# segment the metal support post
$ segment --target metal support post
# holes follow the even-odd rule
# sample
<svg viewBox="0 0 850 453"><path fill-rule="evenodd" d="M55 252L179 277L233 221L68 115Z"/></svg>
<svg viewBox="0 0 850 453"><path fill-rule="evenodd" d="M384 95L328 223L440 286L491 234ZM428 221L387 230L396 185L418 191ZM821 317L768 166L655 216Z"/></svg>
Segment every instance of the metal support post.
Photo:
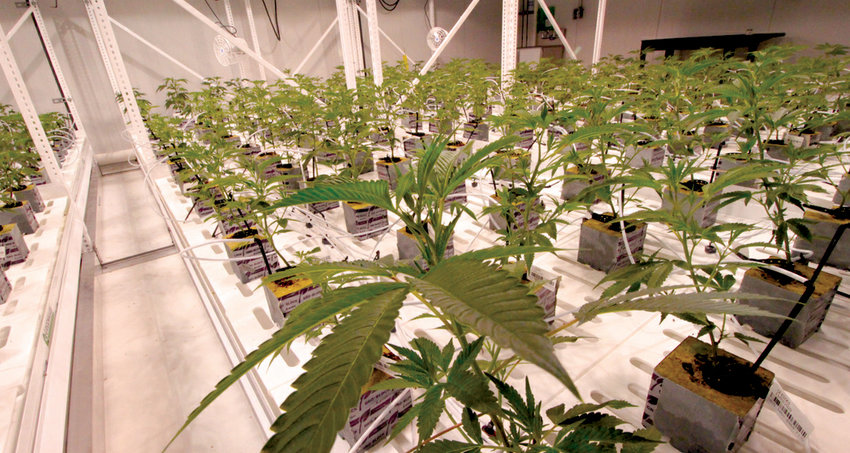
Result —
<svg viewBox="0 0 850 453"><path fill-rule="evenodd" d="M19 68L15 60L3 29L0 24L0 64L16 103L19 111L22 115L35 147L51 182L65 186L61 170L45 133L26 86Z"/></svg>
<svg viewBox="0 0 850 453"><path fill-rule="evenodd" d="M350 8L350 0L336 0L338 25L347 89L356 89L356 82L357 68L360 62L357 55L353 32L354 25L351 19Z"/></svg>
<svg viewBox="0 0 850 453"><path fill-rule="evenodd" d="M124 112L134 149L141 151L152 156L152 152L147 130L144 124L127 71L116 40L103 0L87 0L85 5L92 27L100 34L105 55L104 63L109 71L110 66L115 78L116 86L123 102L118 109Z"/></svg>
<svg viewBox="0 0 850 453"><path fill-rule="evenodd" d="M436 62L437 59L451 41L477 4L479 3L479 0L471 0L467 7L441 44L431 56L420 71L420 75L426 74Z"/></svg>
<svg viewBox="0 0 850 453"><path fill-rule="evenodd" d="M570 57L575 60L578 59L576 55L563 33L558 23L555 19L545 1L546 0L538 0L540 7L552 25L556 34L561 42L565 48Z"/></svg>
<svg viewBox="0 0 850 453"><path fill-rule="evenodd" d="M501 61L501 79L503 91L512 83L513 73L517 64L517 38L518 28L519 0L503 0L502 9L502 38Z"/></svg>
<svg viewBox="0 0 850 453"><path fill-rule="evenodd" d="M250 0L244 0L245 9L249 27L250 33L252 40L252 45L255 52L259 55L260 51L259 43ZM260 79L267 80L266 77L265 69L262 64L258 64L259 69Z"/></svg>
<svg viewBox="0 0 850 453"><path fill-rule="evenodd" d="M237 30L235 26L235 22L230 2L230 0L224 0L226 16L229 25L233 30ZM239 60L238 65L240 79L245 79L245 67L243 62ZM239 32L237 31L234 35Z"/></svg>
<svg viewBox="0 0 850 453"><path fill-rule="evenodd" d="M604 28L604 21L606 12L607 0L599 0L597 8L597 17L594 40L594 47L592 57L592 64L595 65L599 62L601 55L601 47Z"/></svg>
<svg viewBox="0 0 850 453"><path fill-rule="evenodd" d="M374 82L378 86L383 85L383 71L378 22L376 0L366 0L366 8L367 14L370 49L371 60Z"/></svg>
<svg viewBox="0 0 850 453"><path fill-rule="evenodd" d="M31 7L32 11L32 17L38 34L42 43L44 51L58 86L61 96L76 129L82 131L85 135L85 131L82 126L81 118L74 99L70 95L70 88L65 78L57 57L55 50L50 39L46 24L37 3L33 3Z"/></svg>

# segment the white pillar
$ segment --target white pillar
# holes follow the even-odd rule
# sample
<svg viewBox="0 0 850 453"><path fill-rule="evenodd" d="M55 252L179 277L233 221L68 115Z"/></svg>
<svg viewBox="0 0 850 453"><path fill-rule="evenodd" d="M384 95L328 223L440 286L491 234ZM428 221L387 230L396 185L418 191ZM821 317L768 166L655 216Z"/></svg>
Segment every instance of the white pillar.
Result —
<svg viewBox="0 0 850 453"><path fill-rule="evenodd" d="M512 71L516 68L517 62L517 40L518 26L519 0L503 0L502 11L502 38L501 61L501 80L503 89L510 85L512 78Z"/></svg>

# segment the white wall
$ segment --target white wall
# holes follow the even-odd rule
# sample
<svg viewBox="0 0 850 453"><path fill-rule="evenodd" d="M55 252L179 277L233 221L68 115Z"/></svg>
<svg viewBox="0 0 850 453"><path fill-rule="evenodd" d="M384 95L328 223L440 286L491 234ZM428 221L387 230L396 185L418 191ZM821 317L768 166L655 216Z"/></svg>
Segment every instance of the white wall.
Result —
<svg viewBox="0 0 850 453"><path fill-rule="evenodd" d="M788 34L786 41L810 45L828 41L850 45L850 27L843 26L850 17L850 0L643 0L609 0L601 54L624 54L638 49L642 39L752 32L784 32ZM108 152L128 148L120 136L123 125L81 1L61 0L57 9L47 2L41 6L54 44L97 153ZM204 76L236 77L237 67L222 67L214 59L212 41L216 34L169 0L149 0L142 2L107 0L106 5L111 16ZM250 0L259 37L260 52L280 69L294 69L335 17L335 0L278 0L281 41L274 38L261 2ZM500 42L501 0L482 0L444 55L442 61L455 57L478 57L493 62L499 62ZM156 87L168 76L185 77L196 83L190 75L116 27L115 32L133 85L143 91L156 104L162 104L162 96L154 93ZM39 112L62 109L50 101L59 96L32 25L29 21L12 40L12 47ZM379 11L380 26L415 60L423 61L431 54L424 43L427 27L424 12L425 0L401 0L394 12ZM549 0L562 27L567 27L567 37L582 59L589 61L592 52L597 0L584 0L585 15L581 20L572 20L572 11L581 0ZM318 52L307 63L303 72L324 77L342 62L335 28ZM469 2L465 0L437 0L437 24L449 30ZM231 0L238 34L251 43L243 0ZM0 2L0 23L8 30L22 13L10 1ZM382 44L384 60L395 62L400 56L385 40ZM5 82L0 79L0 102L14 103ZM209 0L221 19L226 20L222 0ZM200 11L212 18L203 0L188 0ZM249 61L247 77L258 78L257 66Z"/></svg>
<svg viewBox="0 0 850 453"><path fill-rule="evenodd" d="M845 26L850 17L850 1L843 0L656 0L609 0L607 4L601 55L616 54L626 54L639 49L641 40L648 39L747 33L749 28L754 33L785 32L787 37L773 42L789 42L810 46L825 42L838 43L850 46L850 27ZM584 61L590 61L592 53L598 1L594 0L583 1L585 11L583 20L572 20L572 11L580 4L580 0L548 0L548 4L556 8L555 16L560 25L567 28L566 36L572 46L579 48L578 55Z"/></svg>

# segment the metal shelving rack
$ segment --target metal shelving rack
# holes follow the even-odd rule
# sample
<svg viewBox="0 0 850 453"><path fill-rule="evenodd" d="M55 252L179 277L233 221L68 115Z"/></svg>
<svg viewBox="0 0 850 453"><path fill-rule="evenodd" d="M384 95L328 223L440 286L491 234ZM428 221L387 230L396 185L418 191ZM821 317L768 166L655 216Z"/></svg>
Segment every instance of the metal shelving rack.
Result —
<svg viewBox="0 0 850 453"><path fill-rule="evenodd" d="M24 382L17 383L21 391L5 445L6 451L29 452L56 452L64 448L76 314L81 254L92 247L82 220L82 207L86 205L92 165L92 150L81 122L79 113L50 39L46 23L36 2L28 2L23 13L7 33L0 25L0 64L19 110L23 117L50 182L43 191L63 210L60 225L52 226L58 229L58 246L49 263L38 263L38 269L47 271L46 284L42 291L37 338L33 338L32 348L27 350L30 367ZM10 38L31 18L42 43L44 52L63 98L61 99L73 119L77 140L74 149L75 160L64 168L60 167L41 124L28 89L9 45Z"/></svg>

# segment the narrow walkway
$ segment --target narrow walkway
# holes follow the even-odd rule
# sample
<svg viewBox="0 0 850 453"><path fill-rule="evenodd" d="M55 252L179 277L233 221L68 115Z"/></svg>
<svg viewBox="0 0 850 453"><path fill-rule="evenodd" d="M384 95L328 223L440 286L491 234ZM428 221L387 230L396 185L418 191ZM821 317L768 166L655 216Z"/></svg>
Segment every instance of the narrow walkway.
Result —
<svg viewBox="0 0 850 453"><path fill-rule="evenodd" d="M164 223L154 210L153 198L144 190L143 174L136 170L99 177L101 192L98 199L96 242L101 256L114 264L94 268L92 307L91 429L90 452L152 453L160 451L200 400L231 368L185 267L173 248ZM209 408L186 430L168 451L173 452L259 452L264 438L263 428L258 425L241 388L234 386ZM83 451L84 442L74 443L73 431L68 443L69 452ZM133 258L121 254L130 251L140 256Z"/></svg>

